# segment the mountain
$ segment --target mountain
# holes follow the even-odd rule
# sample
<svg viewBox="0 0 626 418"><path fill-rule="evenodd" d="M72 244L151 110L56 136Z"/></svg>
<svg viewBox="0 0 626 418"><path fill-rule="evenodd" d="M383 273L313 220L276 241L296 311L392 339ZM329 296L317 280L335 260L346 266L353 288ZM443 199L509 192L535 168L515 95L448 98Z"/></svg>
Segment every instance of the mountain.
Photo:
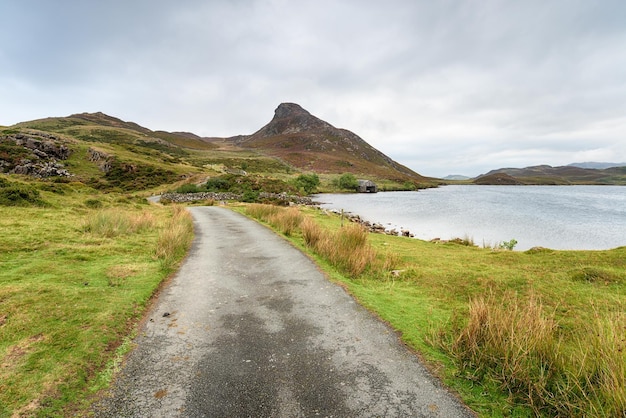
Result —
<svg viewBox="0 0 626 418"><path fill-rule="evenodd" d="M252 135L240 137L235 141L239 147L257 150L280 159L301 170L323 173L340 173L349 172L362 176L371 176L402 181L432 181L395 161L370 145L357 135L345 129L340 129L312 115L296 103L281 103L277 108L271 121Z"/></svg>
<svg viewBox="0 0 626 418"><path fill-rule="evenodd" d="M444 177L443 176L443 180L454 180L458 181L465 180L469 180L470 178L470 177L462 175L455 174L453 175L448 175Z"/></svg>
<svg viewBox="0 0 626 418"><path fill-rule="evenodd" d="M473 182L477 184L517 184L558 185L586 184L603 185L626 185L626 167L614 167L602 169L583 168L571 165L565 166L554 167L547 165L540 165L522 168L503 168L491 171L483 175L477 177Z"/></svg>
<svg viewBox="0 0 626 418"><path fill-rule="evenodd" d="M601 162L583 162L579 163L574 163L567 165L581 168L598 169L603 169L615 167L622 167L626 166L626 162L619 163Z"/></svg>

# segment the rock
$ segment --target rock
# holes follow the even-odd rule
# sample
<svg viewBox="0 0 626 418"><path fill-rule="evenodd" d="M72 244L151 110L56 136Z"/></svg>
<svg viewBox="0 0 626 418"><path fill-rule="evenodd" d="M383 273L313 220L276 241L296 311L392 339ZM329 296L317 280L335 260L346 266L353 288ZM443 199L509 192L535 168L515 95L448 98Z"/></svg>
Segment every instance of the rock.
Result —
<svg viewBox="0 0 626 418"><path fill-rule="evenodd" d="M93 148L88 148L88 159L89 161L98 163L99 167L104 173L108 173L111 169L111 164L113 157L105 152L97 150Z"/></svg>
<svg viewBox="0 0 626 418"><path fill-rule="evenodd" d="M34 177L41 178L56 176L72 176L57 160L66 160L71 155L71 150L56 137L50 134L37 132L39 133L19 133L0 137L0 142L12 142L15 146L24 148L27 152L10 153L4 160L0 160L0 172L7 172L16 174L29 175Z"/></svg>

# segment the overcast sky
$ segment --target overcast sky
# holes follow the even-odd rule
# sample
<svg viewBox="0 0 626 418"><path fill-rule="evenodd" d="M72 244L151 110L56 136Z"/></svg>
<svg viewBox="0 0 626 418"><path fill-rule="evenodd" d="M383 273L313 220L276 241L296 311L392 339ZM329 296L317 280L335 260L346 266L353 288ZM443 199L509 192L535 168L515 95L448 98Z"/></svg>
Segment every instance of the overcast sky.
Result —
<svg viewBox="0 0 626 418"><path fill-rule="evenodd" d="M206 137L251 134L270 121L280 102L293 102L336 127L351 130L379 150L423 175L463 174L473 176L498 168L547 164L555 166L584 161L626 162L626 0L350 0L54 0L1 0L2 32L0 39L0 126L46 117L98 111L156 130L189 131Z"/></svg>

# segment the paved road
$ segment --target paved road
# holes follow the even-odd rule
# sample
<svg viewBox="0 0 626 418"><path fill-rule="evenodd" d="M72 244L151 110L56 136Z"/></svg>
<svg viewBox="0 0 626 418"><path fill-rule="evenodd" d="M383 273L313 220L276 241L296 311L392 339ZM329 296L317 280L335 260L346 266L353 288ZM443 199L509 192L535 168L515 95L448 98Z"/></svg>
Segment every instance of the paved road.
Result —
<svg viewBox="0 0 626 418"><path fill-rule="evenodd" d="M469 417L473 414L444 389L398 340L394 332L353 301L342 288L328 282L308 258L262 226L224 207L192 207L197 237L190 255L175 278L161 293L136 341L136 349L131 353L114 385L111 395L94 407L95 416L102 417L416 417Z"/></svg>

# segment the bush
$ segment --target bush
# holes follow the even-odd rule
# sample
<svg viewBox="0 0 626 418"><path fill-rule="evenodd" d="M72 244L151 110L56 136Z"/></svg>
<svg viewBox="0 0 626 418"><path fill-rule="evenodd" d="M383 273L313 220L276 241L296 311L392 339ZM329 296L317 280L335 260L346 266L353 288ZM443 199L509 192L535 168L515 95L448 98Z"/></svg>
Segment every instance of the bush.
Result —
<svg viewBox="0 0 626 418"><path fill-rule="evenodd" d="M504 249L507 250L512 251L517 244L518 243L517 240L513 239L509 240L511 241L503 241L499 246L500 249Z"/></svg>
<svg viewBox="0 0 626 418"><path fill-rule="evenodd" d="M243 202L251 203L258 202L260 193L257 191L250 190L246 190L242 195L241 200Z"/></svg>
<svg viewBox="0 0 626 418"><path fill-rule="evenodd" d="M96 209L102 208L103 207L103 203L99 200L97 199L87 199L85 202L85 206L89 208Z"/></svg>
<svg viewBox="0 0 626 418"><path fill-rule="evenodd" d="M45 201L41 199L39 191L27 185L17 184L11 184L5 181L6 186L0 185L0 206L45 206L49 205Z"/></svg>
<svg viewBox="0 0 626 418"><path fill-rule="evenodd" d="M197 185L196 184L188 183L190 184L185 184L181 186L176 189L176 193L196 193L200 191Z"/></svg>
<svg viewBox="0 0 626 418"><path fill-rule="evenodd" d="M175 182L181 177L176 173L170 170L166 170L155 166L149 165L129 163L124 163L114 159L111 162L111 167L105 176L103 180L95 178L90 180L88 184L97 189L113 190L117 189L124 190L140 190L165 184Z"/></svg>
<svg viewBox="0 0 626 418"><path fill-rule="evenodd" d="M206 183L202 186L205 191L212 192L226 192L230 190L232 183L229 179L222 177L216 177L214 178L208 179Z"/></svg>
<svg viewBox="0 0 626 418"><path fill-rule="evenodd" d="M296 178L295 183L296 187L301 190L306 194L310 194L314 192L319 185L320 184L320 180L317 174L301 174Z"/></svg>
<svg viewBox="0 0 626 418"><path fill-rule="evenodd" d="M298 191L293 186L281 180L257 176L247 176L231 174L228 174L217 177L211 178L202 186L200 191L218 192L244 193L248 191L275 193L283 193L281 192L294 193Z"/></svg>
<svg viewBox="0 0 626 418"><path fill-rule="evenodd" d="M333 182L335 186L341 189L350 190L354 191L358 188L359 184L357 178L351 173L344 173L337 179Z"/></svg>

